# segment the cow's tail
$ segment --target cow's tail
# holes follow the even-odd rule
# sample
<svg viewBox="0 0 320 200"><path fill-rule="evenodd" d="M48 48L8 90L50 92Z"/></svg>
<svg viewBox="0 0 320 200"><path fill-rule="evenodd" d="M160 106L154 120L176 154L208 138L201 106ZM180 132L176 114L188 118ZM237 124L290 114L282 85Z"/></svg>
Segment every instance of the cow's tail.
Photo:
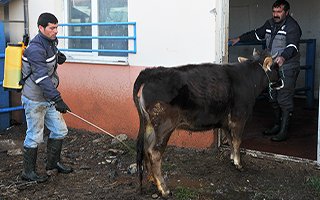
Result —
<svg viewBox="0 0 320 200"><path fill-rule="evenodd" d="M146 114L145 107L143 99L142 92L143 87L146 80L146 72L144 69L139 75L136 80L134 84L133 93L133 99L139 115L139 119L140 123L139 132L137 137L136 150L137 153L136 158L137 167L140 184L140 189L142 189L143 170L144 150L144 136L145 130Z"/></svg>

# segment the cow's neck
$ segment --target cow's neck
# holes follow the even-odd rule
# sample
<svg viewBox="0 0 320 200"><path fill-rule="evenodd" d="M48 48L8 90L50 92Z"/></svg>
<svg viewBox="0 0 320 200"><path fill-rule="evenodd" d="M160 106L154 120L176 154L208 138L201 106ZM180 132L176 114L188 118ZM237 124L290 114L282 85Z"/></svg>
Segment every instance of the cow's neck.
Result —
<svg viewBox="0 0 320 200"><path fill-rule="evenodd" d="M255 74L252 76L254 80L253 79L254 90L254 94L255 98L259 96L265 88L269 85L270 81L269 75L267 73L263 68L262 64L258 62L259 66L257 66L257 74Z"/></svg>

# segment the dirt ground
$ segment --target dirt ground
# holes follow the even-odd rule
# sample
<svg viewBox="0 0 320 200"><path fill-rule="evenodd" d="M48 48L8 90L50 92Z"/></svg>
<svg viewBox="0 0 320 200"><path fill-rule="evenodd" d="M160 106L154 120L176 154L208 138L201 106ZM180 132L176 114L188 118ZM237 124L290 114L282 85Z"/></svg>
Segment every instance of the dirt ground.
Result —
<svg viewBox="0 0 320 200"><path fill-rule="evenodd" d="M63 151L63 161L74 168L74 172L68 175L58 174L53 174L47 182L40 184L22 181L20 175L22 168L22 155L20 151L24 137L25 129L24 125L18 125L0 133L0 200L7 199L78 199L140 199L161 199L156 190L150 183L144 182L142 193L139 192L137 175L131 164L135 163L135 152L128 151L123 145L114 143L110 137L104 134L100 134L71 129L65 141ZM166 180L172 192L170 199L199 199L238 200L261 199L307 200L320 199L320 170L311 164L288 161L278 161L267 158L262 159L253 157L244 153L242 155L244 170L240 172L230 163L228 150L219 151L215 149L198 150L170 147L166 151L163 164L163 169ZM38 172L41 174L45 173L45 142L48 134L46 130L44 144L39 147L38 164ZM131 147L135 148L135 141L127 139L125 142Z"/></svg>

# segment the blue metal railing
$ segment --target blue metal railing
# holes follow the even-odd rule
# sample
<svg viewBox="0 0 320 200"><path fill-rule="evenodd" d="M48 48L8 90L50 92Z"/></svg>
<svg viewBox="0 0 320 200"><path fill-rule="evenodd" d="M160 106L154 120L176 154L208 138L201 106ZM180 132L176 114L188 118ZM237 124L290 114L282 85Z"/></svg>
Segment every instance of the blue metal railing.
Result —
<svg viewBox="0 0 320 200"><path fill-rule="evenodd" d="M23 106L15 106L17 107L12 107L0 108L0 114L3 113L14 111L22 110L23 108ZM0 81L0 86L4 85L3 84L3 81ZM3 58L0 54L0 59Z"/></svg>
<svg viewBox="0 0 320 200"><path fill-rule="evenodd" d="M58 36L58 38L63 39L102 39L123 40L132 40L134 41L132 50L127 50L107 49L58 49L62 51L84 52L100 52L121 53L136 53L137 46L136 43L136 23L134 22L113 22L111 23L78 23L58 24L61 26L107 26L122 25L133 26L133 36ZM13 111L22 110L24 106L18 106L16 107L12 107L0 108L0 114L9 112ZM0 53L0 59L4 59L5 55L4 53ZM0 86L2 86L3 82L4 81L0 81Z"/></svg>
<svg viewBox="0 0 320 200"><path fill-rule="evenodd" d="M18 106L14 107L10 107L4 108L0 108L0 113L12 112L13 111L23 110L24 109L23 106Z"/></svg>
<svg viewBox="0 0 320 200"><path fill-rule="evenodd" d="M301 95L306 96L307 104L307 108L312 108L314 104L314 82L315 66L316 46L316 39L302 39L304 40L300 40L300 44L306 44L306 61L305 65L300 66L300 69L305 70L305 83L304 87L298 88L296 88L295 93L297 95ZM234 46L239 46L258 45L262 45L263 50L265 47L265 43L263 42L249 42L247 43L239 42ZM228 43L229 46L232 46L230 40Z"/></svg>
<svg viewBox="0 0 320 200"><path fill-rule="evenodd" d="M118 25L129 26L133 26L133 36L58 36L59 39L99 39L120 40L133 40L133 49L129 50L129 49L122 50L116 49L73 49L68 48L68 49L63 48L59 49L60 51L79 52L96 52L117 53L133 53L135 54L137 50L136 39L136 22L102 22L100 23L71 23L59 24L59 26L113 26Z"/></svg>

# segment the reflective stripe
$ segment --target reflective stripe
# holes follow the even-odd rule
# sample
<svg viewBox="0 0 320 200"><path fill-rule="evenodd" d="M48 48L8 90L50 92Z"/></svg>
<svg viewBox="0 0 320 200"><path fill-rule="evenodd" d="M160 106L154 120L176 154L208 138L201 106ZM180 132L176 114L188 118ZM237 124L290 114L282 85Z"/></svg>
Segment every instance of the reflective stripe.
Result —
<svg viewBox="0 0 320 200"><path fill-rule="evenodd" d="M281 30L277 32L280 34L286 35L286 32L285 31L281 31Z"/></svg>
<svg viewBox="0 0 320 200"><path fill-rule="evenodd" d="M290 47L294 47L298 53L298 51L299 51L297 47L295 46L297 45L291 44L290 44L286 46L286 48Z"/></svg>
<svg viewBox="0 0 320 200"><path fill-rule="evenodd" d="M47 63L52 62L54 59L55 61L56 56L55 55L51 57L46 60Z"/></svg>
<svg viewBox="0 0 320 200"><path fill-rule="evenodd" d="M28 59L26 57L22 56L22 60L23 60L27 62L28 62Z"/></svg>
<svg viewBox="0 0 320 200"><path fill-rule="evenodd" d="M51 57L46 60L47 63L51 62L55 60L56 56L55 55ZM27 57L22 56L22 59L27 62L28 62L28 61Z"/></svg>
<svg viewBox="0 0 320 200"><path fill-rule="evenodd" d="M50 76L47 76L49 75L42 77L36 80L35 83L37 84L43 80L44 79Z"/></svg>
<svg viewBox="0 0 320 200"><path fill-rule="evenodd" d="M255 31L254 33L256 36L257 40L262 41L262 38L261 40Z"/></svg>
<svg viewBox="0 0 320 200"><path fill-rule="evenodd" d="M257 40L262 41L262 38L261 40L255 32L255 35L257 39Z"/></svg>
<svg viewBox="0 0 320 200"><path fill-rule="evenodd" d="M270 29L266 29L266 30L267 33L271 33L271 30Z"/></svg>

